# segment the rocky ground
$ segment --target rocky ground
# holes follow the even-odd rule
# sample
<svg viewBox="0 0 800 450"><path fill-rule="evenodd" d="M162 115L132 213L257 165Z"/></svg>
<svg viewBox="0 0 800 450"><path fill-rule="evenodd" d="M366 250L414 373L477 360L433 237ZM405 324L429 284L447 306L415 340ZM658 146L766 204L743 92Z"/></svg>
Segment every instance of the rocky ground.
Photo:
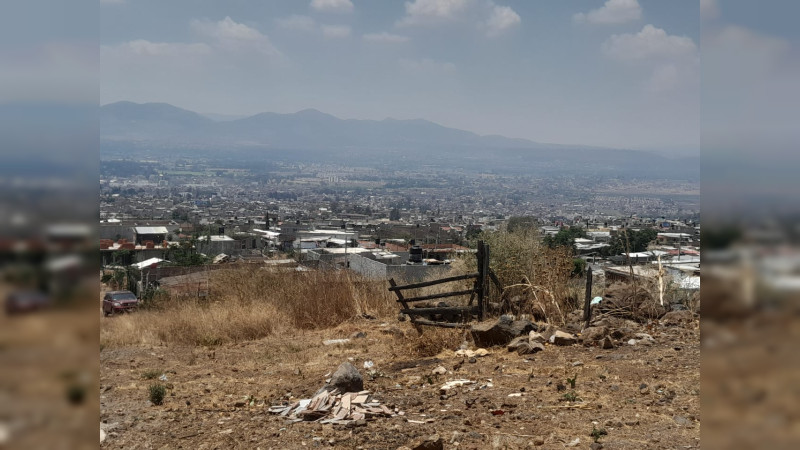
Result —
<svg viewBox="0 0 800 450"><path fill-rule="evenodd" d="M700 444L700 365L699 322L688 313L645 325L618 320L603 322L607 329L594 329L594 341L554 344L546 340L541 351L534 345L525 346L528 355L510 351L504 346L488 347L488 355L458 355L448 348L433 356L417 356L426 339L441 339L443 335L427 327L422 337L406 322L360 319L335 329L282 335L262 340L212 347L126 347L101 349L101 429L106 434L102 448L276 449L320 447L349 449L446 448L559 448L654 449L697 448ZM398 412L393 416L336 425L291 421L268 412L271 406L313 396L342 362L350 362L362 373L364 386L374 399ZM158 382L168 388L162 406L149 402L149 386ZM443 392L440 387L452 380L471 381ZM327 340L353 337L348 342L323 344ZM547 335L555 330L537 327Z"/></svg>

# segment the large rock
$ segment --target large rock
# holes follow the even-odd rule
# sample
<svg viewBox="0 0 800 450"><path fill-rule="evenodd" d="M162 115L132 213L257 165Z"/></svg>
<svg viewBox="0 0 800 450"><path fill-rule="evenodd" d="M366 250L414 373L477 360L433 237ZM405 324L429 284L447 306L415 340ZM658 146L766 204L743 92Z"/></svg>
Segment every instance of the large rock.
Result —
<svg viewBox="0 0 800 450"><path fill-rule="evenodd" d="M541 334L535 331L531 331L528 336L528 339L530 343L538 343L543 344L547 342L547 338L545 337Z"/></svg>
<svg viewBox="0 0 800 450"><path fill-rule="evenodd" d="M694 322L694 315L690 311L686 310L680 311L672 311L667 313L661 318L660 323L665 326L678 326L688 324Z"/></svg>
<svg viewBox="0 0 800 450"><path fill-rule="evenodd" d="M583 330L581 334L581 340L584 345L591 345L595 342L603 340L608 334L608 328L601 326L599 327L589 327Z"/></svg>
<svg viewBox="0 0 800 450"><path fill-rule="evenodd" d="M356 368L350 362L343 362L337 369L329 381L324 388L329 390L335 388L341 393L354 392L359 392L363 390L363 380L362 376Z"/></svg>
<svg viewBox="0 0 800 450"><path fill-rule="evenodd" d="M479 347L489 347L509 344L514 338L528 333L534 329L533 324L527 320L513 320L511 316L504 315L494 322L488 322L482 323L472 326L471 333L475 345Z"/></svg>
<svg viewBox="0 0 800 450"><path fill-rule="evenodd" d="M577 342L577 338L573 335L569 333L564 332L557 330L550 338L550 342L556 345L563 346L569 346L574 344Z"/></svg>
<svg viewBox="0 0 800 450"><path fill-rule="evenodd" d="M521 355L535 353L544 350L544 346L540 342L530 341L529 336L519 336L513 340L507 347L509 351L515 351Z"/></svg>

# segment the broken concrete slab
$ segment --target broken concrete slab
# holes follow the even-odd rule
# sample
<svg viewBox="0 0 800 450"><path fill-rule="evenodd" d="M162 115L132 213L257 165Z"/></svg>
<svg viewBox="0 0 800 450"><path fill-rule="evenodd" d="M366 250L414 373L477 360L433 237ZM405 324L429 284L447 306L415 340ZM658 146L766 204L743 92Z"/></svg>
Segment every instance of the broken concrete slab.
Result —
<svg viewBox="0 0 800 450"><path fill-rule="evenodd" d="M567 346L575 344L577 342L577 338L572 334L556 330L550 338L550 343L561 346Z"/></svg>

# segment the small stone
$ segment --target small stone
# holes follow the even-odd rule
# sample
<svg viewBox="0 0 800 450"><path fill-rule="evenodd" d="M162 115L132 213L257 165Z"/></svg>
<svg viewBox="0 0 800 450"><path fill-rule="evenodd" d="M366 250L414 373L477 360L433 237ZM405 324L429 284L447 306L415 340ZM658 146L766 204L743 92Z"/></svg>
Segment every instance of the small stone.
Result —
<svg viewBox="0 0 800 450"><path fill-rule="evenodd" d="M432 370L432 373L435 375L443 375L447 373L447 369L442 366L438 366Z"/></svg>
<svg viewBox="0 0 800 450"><path fill-rule="evenodd" d="M544 438L540 436L535 436L532 441L534 446L540 446L544 445L545 441Z"/></svg>
<svg viewBox="0 0 800 450"><path fill-rule="evenodd" d="M469 359L468 362L473 364L477 362L477 359L474 357L473 357Z"/></svg>
<svg viewBox="0 0 800 450"><path fill-rule="evenodd" d="M577 361L572 363L572 366L575 367L583 366L584 364L584 363L580 361Z"/></svg>
<svg viewBox="0 0 800 450"><path fill-rule="evenodd" d="M609 419L605 422L605 426L610 427L617 428L621 428L623 425L622 421L618 418L614 417L616 418Z"/></svg>
<svg viewBox="0 0 800 450"><path fill-rule="evenodd" d="M606 336L603 340L601 344L601 348L604 349L612 349L615 347L613 341L610 336Z"/></svg>
<svg viewBox="0 0 800 450"><path fill-rule="evenodd" d="M636 426L640 424L639 419L630 419L625 421L625 425L630 426Z"/></svg>
<svg viewBox="0 0 800 450"><path fill-rule="evenodd" d="M599 450L603 448L603 444L598 442L595 442L590 445L590 449L593 450Z"/></svg>
<svg viewBox="0 0 800 450"><path fill-rule="evenodd" d="M420 442L415 443L411 448L413 450L444 450L444 442L442 438L437 434L431 436Z"/></svg>
<svg viewBox="0 0 800 450"><path fill-rule="evenodd" d="M683 416L679 416L677 415L673 417L673 421L677 424L681 426L688 426L692 425L692 421L687 418Z"/></svg>
<svg viewBox="0 0 800 450"><path fill-rule="evenodd" d="M350 335L350 339L362 339L367 337L366 333L362 331L359 331L355 332Z"/></svg>
<svg viewBox="0 0 800 450"><path fill-rule="evenodd" d="M608 333L608 329L603 326L597 326L593 327L589 327L583 330L581 334L581 340L584 345L590 345L594 342L603 340Z"/></svg>

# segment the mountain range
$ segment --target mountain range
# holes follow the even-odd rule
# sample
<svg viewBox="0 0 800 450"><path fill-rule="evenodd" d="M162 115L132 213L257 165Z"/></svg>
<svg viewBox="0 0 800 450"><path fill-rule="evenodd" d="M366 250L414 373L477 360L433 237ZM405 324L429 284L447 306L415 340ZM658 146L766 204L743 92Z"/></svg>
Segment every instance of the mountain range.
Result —
<svg viewBox="0 0 800 450"><path fill-rule="evenodd" d="M214 120L201 114L164 103L135 103L122 101L100 107L100 123L101 149L117 146L150 146L154 148L208 149L233 151L247 149L267 152L271 150L291 151L324 159L337 155L360 161L421 160L436 164L445 163L480 168L488 164L493 168L512 171L545 170L551 173L561 170L598 171L604 174L616 173L635 174L637 170L644 176L656 176L669 178L699 175L699 164L694 161L677 160L642 151L540 143L529 140L492 135L481 136L473 132L446 127L423 119L401 120L396 119L372 120L343 119L312 109L286 114L268 112L230 120Z"/></svg>

